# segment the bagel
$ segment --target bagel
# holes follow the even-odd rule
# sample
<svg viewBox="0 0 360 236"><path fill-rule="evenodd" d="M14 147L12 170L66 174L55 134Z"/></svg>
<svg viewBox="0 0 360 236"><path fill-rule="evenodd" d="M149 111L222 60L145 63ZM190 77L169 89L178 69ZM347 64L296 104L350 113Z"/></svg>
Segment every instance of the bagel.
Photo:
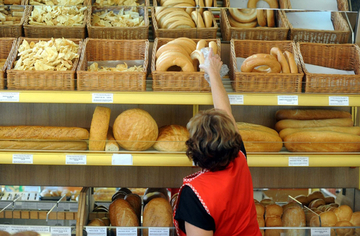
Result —
<svg viewBox="0 0 360 236"><path fill-rule="evenodd" d="M181 46L177 44L167 44L163 45L157 50L156 55L155 57L158 58L162 55L161 54L167 51L179 52L185 55L190 59L191 59L188 52Z"/></svg>
<svg viewBox="0 0 360 236"><path fill-rule="evenodd" d="M196 11L194 11L191 13L191 17L195 23L198 28L205 28L205 25L202 17L200 13Z"/></svg>
<svg viewBox="0 0 360 236"><path fill-rule="evenodd" d="M291 52L287 51L286 52L285 50L284 55L289 65L290 69L290 73L298 73L298 69L295 61L294 56Z"/></svg>
<svg viewBox="0 0 360 236"><path fill-rule="evenodd" d="M206 7L212 7L213 5L213 0L205 0L205 3ZM215 1L216 0L214 0L214 1Z"/></svg>
<svg viewBox="0 0 360 236"><path fill-rule="evenodd" d="M161 10L157 11L155 15L156 20L158 21L163 17L172 12L177 11L184 11L183 9L179 8L171 8L159 7L156 9L160 8L159 9L161 8Z"/></svg>
<svg viewBox="0 0 360 236"><path fill-rule="evenodd" d="M277 0L262 0L268 3L271 9L272 8L279 8L279 6ZM259 0L249 0L247 4L247 7L250 8L256 8L256 6Z"/></svg>
<svg viewBox="0 0 360 236"><path fill-rule="evenodd" d="M183 21L192 20L187 17L183 16L177 16L175 17L171 17L167 19L162 23L162 27L160 27L166 29L170 26L169 25L177 21L180 21L185 20ZM186 12L183 13L187 14Z"/></svg>
<svg viewBox="0 0 360 236"><path fill-rule="evenodd" d="M275 57L269 54L255 54L251 56L247 58L246 58L241 66L241 72L250 72L255 68L259 66L265 65L269 66L270 70L269 73L279 73L281 70L281 64L277 61Z"/></svg>
<svg viewBox="0 0 360 236"><path fill-rule="evenodd" d="M267 26L270 27L275 27L275 23L274 12L273 10L266 10L267 22Z"/></svg>
<svg viewBox="0 0 360 236"><path fill-rule="evenodd" d="M177 66L181 68L183 72L194 72L194 68L192 62L183 54L179 52L171 52L168 51L161 54L161 55L156 62L156 70L159 71L166 71L172 66Z"/></svg>
<svg viewBox="0 0 360 236"><path fill-rule="evenodd" d="M194 22L190 19L183 19L179 20L170 24L167 28L168 29L185 28L195 28L195 26Z"/></svg>
<svg viewBox="0 0 360 236"><path fill-rule="evenodd" d="M253 69L252 72L265 73L269 73L270 71L270 67L265 65L261 65L263 66L259 66Z"/></svg>
<svg viewBox="0 0 360 236"><path fill-rule="evenodd" d="M290 68L288 63L286 59L281 50L277 47L272 47L270 51L270 54L276 57L279 62L281 65L282 74L283 73L290 73Z"/></svg>
<svg viewBox="0 0 360 236"><path fill-rule="evenodd" d="M210 42L209 43L209 47L213 49L213 52L215 56L218 52L218 47L216 43L217 42L212 41Z"/></svg>
<svg viewBox="0 0 360 236"><path fill-rule="evenodd" d="M243 9L229 8L229 12L233 19L241 23L247 23L255 21L257 18L257 13L256 9Z"/></svg>
<svg viewBox="0 0 360 236"><path fill-rule="evenodd" d="M182 38L178 38L173 40L167 43L169 44L174 43L178 44L183 47L187 50L189 55L196 49L196 43L191 39L184 37L180 37Z"/></svg>
<svg viewBox="0 0 360 236"><path fill-rule="evenodd" d="M203 64L205 60L203 53L199 50L196 50L192 52L191 55L190 54L192 60L194 61L198 61L199 64ZM203 71L201 68L200 71Z"/></svg>
<svg viewBox="0 0 360 236"><path fill-rule="evenodd" d="M252 22L248 23L242 23L238 22L235 20L230 16L228 18L229 22L232 27L241 28L252 28L256 27L257 23L257 21Z"/></svg>
<svg viewBox="0 0 360 236"><path fill-rule="evenodd" d="M267 26L267 14L265 14L265 10L257 9L257 21L260 26L265 27Z"/></svg>
<svg viewBox="0 0 360 236"><path fill-rule="evenodd" d="M163 2L162 5L163 6L173 6L177 4L183 4L185 3L190 5L191 6L195 6L195 4L194 0L168 0L164 1L161 2Z"/></svg>
<svg viewBox="0 0 360 236"><path fill-rule="evenodd" d="M209 11L204 11L203 13L203 17L206 29L207 28L208 28L212 27L213 21L213 16L211 12Z"/></svg>
<svg viewBox="0 0 360 236"><path fill-rule="evenodd" d="M184 11L174 11L167 14L163 16L158 20L158 24L160 28L164 28L163 25L165 21L171 18L178 19L178 17L182 16L186 18L189 18L190 21L191 19L187 13L183 10Z"/></svg>
<svg viewBox="0 0 360 236"><path fill-rule="evenodd" d="M207 43L206 40L202 39L200 40L199 40L196 46L196 50L199 50L205 47Z"/></svg>

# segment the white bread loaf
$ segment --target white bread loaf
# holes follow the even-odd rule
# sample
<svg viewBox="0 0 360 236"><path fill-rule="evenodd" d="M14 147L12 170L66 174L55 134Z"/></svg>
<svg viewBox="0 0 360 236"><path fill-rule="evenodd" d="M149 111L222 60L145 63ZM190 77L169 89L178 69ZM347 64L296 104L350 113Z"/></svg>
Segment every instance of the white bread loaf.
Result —
<svg viewBox="0 0 360 236"><path fill-rule="evenodd" d="M306 225L306 219L305 214L303 210L300 206L291 206L293 207L289 207L284 211L282 219L283 227L305 227ZM284 230L285 234L289 236L305 236L305 230L297 229L291 229L289 230Z"/></svg>
<svg viewBox="0 0 360 236"><path fill-rule="evenodd" d="M276 113L276 118L277 120L290 119L302 120L323 119L344 118L350 118L352 117L350 113L345 111L333 110L326 110L315 109L311 110L305 109L281 109L283 110L278 110Z"/></svg>
<svg viewBox="0 0 360 236"><path fill-rule="evenodd" d="M176 152L184 152L188 149L185 143L189 138L189 134L188 130L184 127L179 125L165 125L167 126L160 127L158 137L153 147L157 150L159 151Z"/></svg>
<svg viewBox="0 0 360 236"><path fill-rule="evenodd" d="M332 126L328 127L321 127L303 128L288 128L284 129L279 132L279 136L283 139L288 135L296 132L305 131L330 131L342 133L346 133L356 135L360 135L360 127L355 126L351 127L339 127Z"/></svg>
<svg viewBox="0 0 360 236"><path fill-rule="evenodd" d="M130 204L125 200L120 198L118 198L112 202L109 207L109 215L110 221L112 226L132 227L136 227L140 225L139 224L138 218L134 210Z"/></svg>
<svg viewBox="0 0 360 236"><path fill-rule="evenodd" d="M30 150L87 150L87 143L84 141L0 141L0 149L11 149Z"/></svg>
<svg viewBox="0 0 360 236"><path fill-rule="evenodd" d="M279 132L284 129L289 128L301 128L322 127L334 126L345 127L351 127L353 126L353 122L351 118L335 118L337 119L333 119L313 120L301 120L287 119L278 121L275 125L275 129Z"/></svg>

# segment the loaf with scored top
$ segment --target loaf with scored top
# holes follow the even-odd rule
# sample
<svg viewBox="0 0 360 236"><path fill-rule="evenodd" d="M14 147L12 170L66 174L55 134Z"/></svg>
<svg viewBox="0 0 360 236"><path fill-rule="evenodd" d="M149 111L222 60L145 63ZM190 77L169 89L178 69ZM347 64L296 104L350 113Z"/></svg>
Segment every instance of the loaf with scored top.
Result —
<svg viewBox="0 0 360 236"><path fill-rule="evenodd" d="M290 119L302 120L323 119L344 118L350 118L352 117L350 113L345 111L333 110L322 110L318 109L310 110L303 109L305 110L299 109L281 109L283 110L278 110L276 113L276 118L277 120Z"/></svg>
<svg viewBox="0 0 360 236"><path fill-rule="evenodd" d="M352 127L353 123L352 119L348 118L337 118L335 119L331 119L311 120L301 120L287 119L278 121L275 125L275 129L279 132L284 129L287 128L300 128L321 127L335 126L346 127Z"/></svg>

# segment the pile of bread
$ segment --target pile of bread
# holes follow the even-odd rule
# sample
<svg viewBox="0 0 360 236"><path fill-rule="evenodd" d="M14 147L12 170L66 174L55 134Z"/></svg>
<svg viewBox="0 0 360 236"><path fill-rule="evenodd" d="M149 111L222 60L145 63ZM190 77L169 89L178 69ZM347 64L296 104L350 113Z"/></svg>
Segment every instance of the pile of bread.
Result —
<svg viewBox="0 0 360 236"><path fill-rule="evenodd" d="M34 7L29 18L28 25L36 25L59 26L79 26L85 23L85 10L87 10L87 7L83 6L34 6Z"/></svg>
<svg viewBox="0 0 360 236"><path fill-rule="evenodd" d="M84 0L29 0L29 5L43 5L52 6L56 5L61 6L75 6L82 5L84 4Z"/></svg>
<svg viewBox="0 0 360 236"><path fill-rule="evenodd" d="M96 72L112 71L113 72L143 72L144 70L143 66L142 65L136 66L137 65L131 66L129 67L126 62L118 64L117 63L116 67L104 66L98 66L98 63L94 62L88 67L87 71Z"/></svg>
<svg viewBox="0 0 360 236"><path fill-rule="evenodd" d="M0 6L0 25L13 25L20 24L22 18L24 14L24 7L18 6ZM1 68L1 64L0 66Z"/></svg>
<svg viewBox="0 0 360 236"><path fill-rule="evenodd" d="M65 196L70 199L75 201L75 200L77 201L78 196L80 193L80 191L78 190L70 191L67 189L55 189L57 190L51 189L53 190L49 189L45 188L45 190L44 188L40 194L41 197L58 197ZM67 198L63 199L66 200L66 199Z"/></svg>
<svg viewBox="0 0 360 236"><path fill-rule="evenodd" d="M287 51L283 52L280 48L276 47L272 47L269 54L263 53L255 54L246 58L241 66L241 72L246 72L269 73L298 73L298 69L295 60L294 56L291 52Z"/></svg>
<svg viewBox="0 0 360 236"><path fill-rule="evenodd" d="M105 6L142 6L145 4L139 4L137 0L95 0L95 2L91 5L96 6L102 7Z"/></svg>
<svg viewBox="0 0 360 236"><path fill-rule="evenodd" d="M122 8L117 12L113 10L106 10L93 13L92 14L92 26L107 27L135 27L144 26L145 24L144 17L140 15L140 14L135 7L130 9L126 10Z"/></svg>
<svg viewBox="0 0 360 236"><path fill-rule="evenodd" d="M204 63L205 60L204 55L201 51L202 48L208 47L213 49L214 54L218 54L218 47L215 41L201 40L197 40L197 44L194 40L184 37L172 40L161 46L157 49L156 54L156 71L166 71L171 70L175 67L179 67L184 72L194 72L199 70L197 65Z"/></svg>
<svg viewBox="0 0 360 236"><path fill-rule="evenodd" d="M297 152L353 152L360 151L360 127L354 127L351 114L349 112L337 110L300 110L296 109L292 110L281 110L277 111L276 116L277 121L275 128L284 142L285 147L290 151Z"/></svg>

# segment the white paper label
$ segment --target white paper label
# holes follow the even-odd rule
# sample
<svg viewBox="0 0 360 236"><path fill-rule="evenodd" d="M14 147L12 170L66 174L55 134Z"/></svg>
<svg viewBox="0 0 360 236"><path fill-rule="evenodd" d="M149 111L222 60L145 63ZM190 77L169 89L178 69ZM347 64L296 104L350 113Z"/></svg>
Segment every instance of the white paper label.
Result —
<svg viewBox="0 0 360 236"><path fill-rule="evenodd" d="M12 233L12 227L7 225L0 225L0 231L5 231L9 233Z"/></svg>
<svg viewBox="0 0 360 236"><path fill-rule="evenodd" d="M56 203L57 202L53 203L40 203L39 201L38 206L38 208L41 210L50 210Z"/></svg>
<svg viewBox="0 0 360 236"><path fill-rule="evenodd" d="M34 231L40 233L49 233L50 231L50 227L48 226L27 226L13 225L12 228L12 233L14 233L24 231Z"/></svg>
<svg viewBox="0 0 360 236"><path fill-rule="evenodd" d="M329 96L329 105L332 106L349 106L349 97L345 97L333 96Z"/></svg>
<svg viewBox="0 0 360 236"><path fill-rule="evenodd" d="M17 92L7 93L9 92L4 92L0 93L0 102L19 102L19 93Z"/></svg>
<svg viewBox="0 0 360 236"><path fill-rule="evenodd" d="M169 236L169 228L154 227L150 227L149 230L149 236Z"/></svg>
<svg viewBox="0 0 360 236"><path fill-rule="evenodd" d="M105 227L86 227L86 231L88 236L90 235L93 236L107 236L107 228Z"/></svg>
<svg viewBox="0 0 360 236"><path fill-rule="evenodd" d="M97 93L93 93L92 96L92 102L95 103L113 103L113 94Z"/></svg>
<svg viewBox="0 0 360 236"><path fill-rule="evenodd" d="M240 105L244 104L244 96L242 95L228 95L230 103L230 104L235 105Z"/></svg>
<svg viewBox="0 0 360 236"><path fill-rule="evenodd" d="M278 96L278 105L298 105L298 96L296 95L282 95Z"/></svg>
<svg viewBox="0 0 360 236"><path fill-rule="evenodd" d="M311 228L311 236L330 236L331 234L330 228Z"/></svg>
<svg viewBox="0 0 360 236"><path fill-rule="evenodd" d="M309 166L309 157L289 157L288 160L289 161L288 164L290 166Z"/></svg>
<svg viewBox="0 0 360 236"><path fill-rule="evenodd" d="M119 236L137 236L137 228L129 227L122 227L120 228L116 228L116 235Z"/></svg>
<svg viewBox="0 0 360 236"><path fill-rule="evenodd" d="M87 161L87 156L85 155L66 155L66 164L75 165L86 165Z"/></svg>
<svg viewBox="0 0 360 236"><path fill-rule="evenodd" d="M133 158L131 154L113 154L112 157L112 165L133 165Z"/></svg>
<svg viewBox="0 0 360 236"><path fill-rule="evenodd" d="M54 236L71 236L71 227L52 227L51 230L51 235Z"/></svg>
<svg viewBox="0 0 360 236"><path fill-rule="evenodd" d="M29 154L13 154L12 163L17 164L33 164L33 155Z"/></svg>

